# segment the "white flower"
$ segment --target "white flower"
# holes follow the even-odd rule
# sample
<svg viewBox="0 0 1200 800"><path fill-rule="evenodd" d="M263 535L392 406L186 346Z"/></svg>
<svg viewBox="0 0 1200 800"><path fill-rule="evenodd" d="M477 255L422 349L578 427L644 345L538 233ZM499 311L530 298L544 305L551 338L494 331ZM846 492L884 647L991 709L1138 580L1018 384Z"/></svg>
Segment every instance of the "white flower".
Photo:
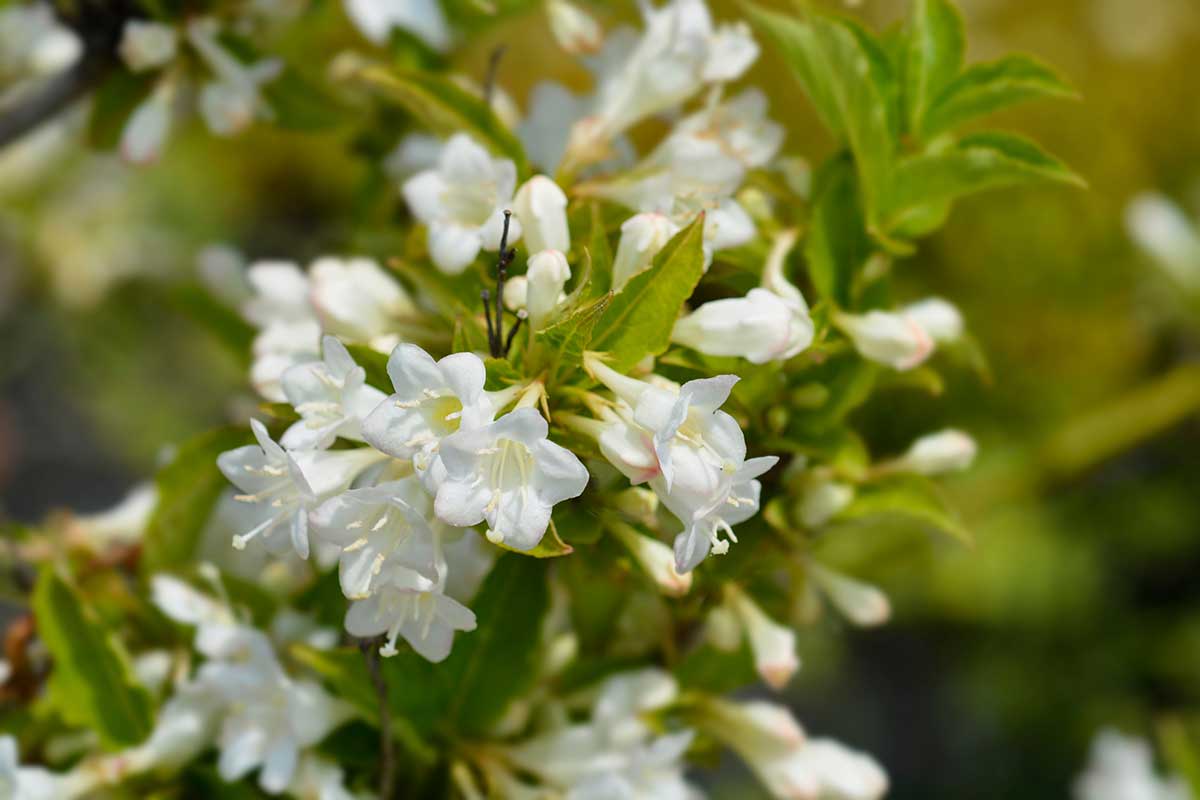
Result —
<svg viewBox="0 0 1200 800"><path fill-rule="evenodd" d="M936 343L950 343L960 338L964 330L964 322L961 314L955 306L941 298L931 297L903 307L899 311L922 328Z"/></svg>
<svg viewBox="0 0 1200 800"><path fill-rule="evenodd" d="M250 301L253 293L247 275L246 260L241 252L228 244L216 243L204 247L197 255L196 262L197 275L207 290L223 303L234 308L240 308Z"/></svg>
<svg viewBox="0 0 1200 800"><path fill-rule="evenodd" d="M564 254L558 250L542 250L529 258L526 276L526 304L532 329L536 331L542 329L552 316L555 310L565 298L563 292L565 286L571 275L571 271Z"/></svg>
<svg viewBox="0 0 1200 800"><path fill-rule="evenodd" d="M1126 210L1125 221L1129 234L1136 244L1149 254L1170 277L1186 289L1200 291L1200 235L1192 222L1181 209L1164 196L1152 193L1146 193L1135 197Z"/></svg>
<svg viewBox="0 0 1200 800"><path fill-rule="evenodd" d="M603 30L593 17L568 0L547 0L545 6L552 34L561 48L571 54L593 53L599 50L603 42Z"/></svg>
<svg viewBox="0 0 1200 800"><path fill-rule="evenodd" d="M833 606L853 624L863 627L873 627L886 623L891 616L891 607L887 596L875 586L858 581L836 572L812 561L807 561L806 573L821 590Z"/></svg>
<svg viewBox="0 0 1200 800"><path fill-rule="evenodd" d="M211 663L205 665L219 668L208 673L210 680L225 680L230 702L218 738L219 749L218 772L224 781L233 782L261 767L257 783L269 794L281 794L292 782L298 766L301 751L316 744L351 716L351 712L343 702L330 696L316 683L290 678L281 671L250 670Z"/></svg>
<svg viewBox="0 0 1200 800"><path fill-rule="evenodd" d="M916 440L905 453L890 465L896 469L914 472L925 475L933 475L967 469L975 458L977 447L973 439L964 432L952 428L923 436Z"/></svg>
<svg viewBox="0 0 1200 800"><path fill-rule="evenodd" d="M101 552L114 545L128 545L139 541L158 503L158 492L154 483L145 482L134 486L114 507L95 513L76 516L70 520L68 529L70 540L83 544L95 552Z"/></svg>
<svg viewBox="0 0 1200 800"><path fill-rule="evenodd" d="M175 83L169 77L161 80L150 93L137 107L127 120L122 130L119 148L123 159L131 164L142 165L153 163L159 158L168 136L172 117L175 93Z"/></svg>
<svg viewBox="0 0 1200 800"><path fill-rule="evenodd" d="M834 316L835 323L849 336L859 353L867 359L881 363L900 371L911 369L925 361L934 351L934 340L916 321L902 313L873 310L861 315L840 313Z"/></svg>
<svg viewBox="0 0 1200 800"><path fill-rule="evenodd" d="M76 33L60 22L53 7L42 4L12 4L0 10L0 77L7 83L28 77L54 74L66 69L78 60L83 51L82 42Z"/></svg>
<svg viewBox="0 0 1200 800"><path fill-rule="evenodd" d="M658 212L649 212L635 215L621 225L621 236L613 265L613 288L619 290L629 279L649 266L657 254L675 234L679 232L680 227L666 215Z"/></svg>
<svg viewBox="0 0 1200 800"><path fill-rule="evenodd" d="M141 72L164 66L175 59L178 45L178 34L174 27L162 23L146 20L130 19L125 22L117 51L127 67L134 72Z"/></svg>
<svg viewBox="0 0 1200 800"><path fill-rule="evenodd" d="M257 261L248 268L246 277L253 295L240 309L243 317L258 328L266 328L275 323L308 321L315 319L309 301L309 282L304 272L294 263L282 261Z"/></svg>
<svg viewBox="0 0 1200 800"><path fill-rule="evenodd" d="M668 509L685 524L675 541L677 572L691 572L711 551L722 554L728 551L729 541L717 537L720 530L736 541L731 526L752 516L758 509L761 485L754 479L775 465L777 457L763 457L747 460L744 436L735 419L718 408L724 403L738 377L730 375L691 381L676 389L632 379L614 371L590 353L585 355L584 366L633 410L633 423L650 434L659 472L649 478L652 486ZM638 452L638 437L628 430L619 439L620 448L633 458Z"/></svg>
<svg viewBox="0 0 1200 800"><path fill-rule="evenodd" d="M301 364L291 367L282 376L281 385L285 395L301 418L282 435L280 445L289 450L325 449L338 437L362 442L362 422L386 397L383 392L365 384L365 371L356 364L345 347L333 335L322 338L323 361Z"/></svg>
<svg viewBox="0 0 1200 800"><path fill-rule="evenodd" d="M838 743L823 739L809 740L788 709L768 702L756 701L737 703L709 696L703 703L704 723L709 732L739 754L775 799L791 800L876 800L885 794L888 784L886 775L870 757L850 751Z"/></svg>
<svg viewBox="0 0 1200 800"><path fill-rule="evenodd" d="M312 752L306 752L301 757L292 781L286 789L286 793L297 800L358 800L357 796L349 791L345 786L345 777L343 769L334 762Z"/></svg>
<svg viewBox="0 0 1200 800"><path fill-rule="evenodd" d="M703 796L686 782L683 775L683 757L694 739L694 731L686 730L659 737L628 753L621 765L583 778L571 786L564 800L611 800L616 797L625 800L697 800Z"/></svg>
<svg viewBox="0 0 1200 800"><path fill-rule="evenodd" d="M451 36L448 24L438 0L344 0L345 10L351 20L367 39L379 45L387 43L392 28L399 28L409 31L437 50L444 50L449 47Z"/></svg>
<svg viewBox="0 0 1200 800"><path fill-rule="evenodd" d="M516 169L512 161L493 157L468 135L460 133L450 138L442 150L437 167L417 174L403 184L403 194L414 216L428 226L428 244L432 260L439 269L450 274L459 274L473 262L481 249L498 250L501 237L505 210L511 202L516 182ZM520 221L511 220L508 241L510 245L520 238L521 231Z"/></svg>
<svg viewBox="0 0 1200 800"><path fill-rule="evenodd" d="M506 308L511 311L516 312L526 308L528 300L528 282L525 275L509 277L505 282L502 300Z"/></svg>
<svg viewBox="0 0 1200 800"><path fill-rule="evenodd" d="M655 8L647 3L641 5L646 30L631 47L628 39L611 36L602 55L610 68L601 77L597 92L597 105L593 116L575 126L569 147L584 162L605 148L613 138L647 117L675 107L692 97L708 82L726 82L738 78L757 57L758 50L745 25L714 28L710 14L703 0L673 0L664 6Z"/></svg>
<svg viewBox="0 0 1200 800"><path fill-rule="evenodd" d="M97 781L85 774L72 772L59 774L40 767L23 767L19 764L16 740L10 735L0 736L0 796L8 800L71 800L84 796L95 788Z"/></svg>
<svg viewBox="0 0 1200 800"><path fill-rule="evenodd" d="M535 175L522 185L517 191L513 201L513 211L520 223L527 249L531 254L546 250L554 250L566 253L570 248L570 236L566 211L567 197L560 187L551 179L543 175Z"/></svg>
<svg viewBox="0 0 1200 800"><path fill-rule="evenodd" d="M821 480L806 487L798 505L798 513L801 521L809 528L817 528L822 526L844 509L852 502L855 492L853 486L833 480Z"/></svg>
<svg viewBox="0 0 1200 800"><path fill-rule="evenodd" d="M326 257L314 261L309 271L311 305L325 332L355 342L367 343L376 349L388 352L398 343L397 331L398 324L417 313L416 305L398 281L388 276L375 260L364 258L345 259Z"/></svg>
<svg viewBox="0 0 1200 800"><path fill-rule="evenodd" d="M283 63L276 59L268 59L252 65L244 64L227 51L218 40L218 27L213 19L201 18L187 23L186 37L216 79L206 83L200 91L199 108L210 131L219 136L233 136L246 128L257 118L271 119L274 113L261 97L261 85L279 76L283 69Z"/></svg>
<svg viewBox="0 0 1200 800"><path fill-rule="evenodd" d="M220 693L202 682L185 683L160 709L153 729L147 740L133 749L114 757L121 759L127 772L143 772L160 768L178 768L199 756L212 742L216 736L218 719L224 700Z"/></svg>
<svg viewBox="0 0 1200 800"><path fill-rule="evenodd" d="M249 540L262 535L269 546L273 546L276 530L287 527L291 546L302 559L309 554L308 513L327 497L345 489L362 470L381 459L382 455L368 448L349 450L287 452L272 440L263 425L256 420L251 420L251 426L258 443L222 453L218 458L218 465L224 475L245 494L238 497L246 502L265 503L273 512L271 516L252 529L233 538L234 548L242 549Z"/></svg>
<svg viewBox="0 0 1200 800"><path fill-rule="evenodd" d="M410 571L399 571L390 582L377 588L369 598L353 601L346 615L345 628L352 635L366 638L386 633L387 639L379 652L386 657L397 654L396 641L401 636L423 657L434 663L444 660L450 654L455 630L470 631L476 628L476 618L471 610L442 592L439 584Z"/></svg>
<svg viewBox="0 0 1200 800"><path fill-rule="evenodd" d="M767 684L778 691L783 689L800 666L795 650L796 646L795 634L792 630L771 620L748 595L732 584L727 584L725 592L726 602L743 629L750 644L754 657L756 669Z"/></svg>
<svg viewBox="0 0 1200 800"><path fill-rule="evenodd" d="M251 369L251 381L262 396L271 401L282 402L287 400L280 384L283 373L293 365L318 359L321 329L309 302L309 282L303 271L294 263L278 261L260 261L251 265L245 274L252 296L240 306L241 315L260 330L252 345L254 359Z"/></svg>
<svg viewBox="0 0 1200 800"><path fill-rule="evenodd" d="M1089 762L1085 771L1076 779L1073 789L1074 800L1189 800L1192 796L1181 776L1160 777L1155 771L1152 752L1149 745L1144 739L1128 736L1112 729L1104 729L1093 739Z"/></svg>
<svg viewBox="0 0 1200 800"><path fill-rule="evenodd" d="M397 569L415 572L430 580L438 578L438 555L435 535L417 507L424 495L416 480L407 479L347 491L330 498L311 513L310 521L317 536L340 547L339 574L343 594L350 599L365 599L378 587L394 580Z"/></svg>
<svg viewBox="0 0 1200 800"><path fill-rule="evenodd" d="M768 100L760 89L750 88L723 102L708 107L679 121L661 147L668 149L683 139L716 142L725 155L748 169L764 167L775 157L782 145L785 134L783 127L767 118Z"/></svg>
<svg viewBox="0 0 1200 800"><path fill-rule="evenodd" d="M674 554L671 548L657 540L639 533L633 528L622 523L611 525L609 529L622 543L642 568L665 594L673 596L682 596L690 590L693 578L690 573L681 575L676 569Z"/></svg>
<svg viewBox="0 0 1200 800"><path fill-rule="evenodd" d="M440 446L443 439L461 428L479 427L491 421L494 411L484 389L486 371L482 361L472 353L453 353L436 362L422 348L409 344L401 344L390 354L387 369L396 392L374 410L363 423L363 437L376 448L395 458L410 459L429 492L435 492L443 477Z"/></svg>
<svg viewBox="0 0 1200 800"><path fill-rule="evenodd" d="M403 137L400 141L384 160L383 167L387 176L398 182L402 182L416 173L434 168L438 161L443 144L440 138L428 134L412 133Z"/></svg>
<svg viewBox="0 0 1200 800"><path fill-rule="evenodd" d="M552 507L557 503L581 495L588 481L588 472L575 455L547 439L548 427L544 418L533 408L520 408L483 427L463 430L443 440L441 451L446 477L437 490L434 509L438 517L449 524L462 527L472 526L486 520L488 540L521 551L532 550L541 540L550 521Z"/></svg>
<svg viewBox="0 0 1200 800"><path fill-rule="evenodd" d="M528 112L517 128L517 133L531 162L552 175L559 167L565 154L569 134L574 124L586 116L592 106L590 100L573 94L561 84L551 81L542 81L535 85L529 95Z"/></svg>
<svg viewBox="0 0 1200 800"><path fill-rule="evenodd" d="M779 296L765 289L755 288L744 297L709 301L678 321L672 331L672 340L703 353L716 356L740 356L755 364L776 360L787 360L811 344L814 331L813 323L807 314L800 316Z"/></svg>

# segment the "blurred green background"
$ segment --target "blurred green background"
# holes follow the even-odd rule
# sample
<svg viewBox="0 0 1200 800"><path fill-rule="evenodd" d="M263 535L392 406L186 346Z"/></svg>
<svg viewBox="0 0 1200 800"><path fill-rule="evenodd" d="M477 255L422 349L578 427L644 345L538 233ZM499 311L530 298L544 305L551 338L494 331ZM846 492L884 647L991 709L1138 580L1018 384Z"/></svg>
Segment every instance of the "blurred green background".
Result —
<svg viewBox="0 0 1200 800"><path fill-rule="evenodd" d="M1148 736L1200 705L1200 304L1181 295L1128 240L1122 214L1135 193L1156 188L1191 210L1200 210L1200 108L1192 79L1200 67L1200 7L1192 0L962 0L973 61L1021 49L1056 65L1084 95L1082 103L1027 106L996 121L1042 142L1089 180L1090 191L1040 187L989 194L959 205L948 226L898 269L902 299L936 293L957 302L991 363L992 381L948 363L944 393L899 387L882 393L855 418L879 453L899 451L917 434L950 424L973 432L982 446L977 467L949 485L979 543L972 550L942 546L892 553L869 573L892 597L896 618L880 631L835 630L831 619L802 634L803 669L788 695L807 727L873 753L889 768L895 798L1056 798L1066 796L1095 730L1108 724ZM383 258L393 200L381 200L376 175L349 151L366 145L348 129L304 136L260 127L235 140L216 140L192 123L176 131L161 165L138 171L82 148L78 113L0 153L0 515L32 523L57 507L94 510L113 504L133 482L150 475L163 446L251 408L238 343L218 341L197 320L195 256L207 243L230 242L250 256L306 261L323 252L361 252ZM582 85L584 72L555 50L540 15L503 23L461 58L460 69L478 79L494 44L509 43L500 83L521 104L534 81L552 75ZM771 94L773 113L790 127L786 151L818 163L830 144L776 58L767 52L749 78ZM297 47L316 31L326 58L356 41L336 3L326 3L277 46ZM756 790L729 757L713 788L716 796L753 797ZM880 26L900 17L903 2L863 0L854 11ZM717 16L731 16L733 3L717 3ZM632 15L621 3L607 21Z"/></svg>

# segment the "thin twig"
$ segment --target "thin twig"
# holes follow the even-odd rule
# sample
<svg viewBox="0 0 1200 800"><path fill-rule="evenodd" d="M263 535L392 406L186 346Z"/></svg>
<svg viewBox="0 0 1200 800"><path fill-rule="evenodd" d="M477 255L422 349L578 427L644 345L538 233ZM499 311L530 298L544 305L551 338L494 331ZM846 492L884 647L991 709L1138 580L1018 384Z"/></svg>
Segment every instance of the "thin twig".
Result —
<svg viewBox="0 0 1200 800"><path fill-rule="evenodd" d="M516 335L520 328L522 323L527 318L527 312L523 309L517 312L517 321L511 329L504 344L504 356L507 357Z"/></svg>
<svg viewBox="0 0 1200 800"><path fill-rule="evenodd" d="M500 43L490 54L484 82L483 98L486 105L491 109L498 71L499 65L508 46Z"/></svg>
<svg viewBox="0 0 1200 800"><path fill-rule="evenodd" d="M380 758L381 762L379 784L379 800L393 800L395 789L395 772L394 751L391 727L390 707L386 680L380 669L377 647L378 640L360 640L359 646L363 653L371 680L379 700L380 738Z"/></svg>
<svg viewBox="0 0 1200 800"><path fill-rule="evenodd" d="M481 293L484 310L488 341L489 352L494 353L497 348L496 341L496 337L491 312L491 301L490 292L485 288Z"/></svg>
<svg viewBox="0 0 1200 800"><path fill-rule="evenodd" d="M499 254L497 264L497 286L494 299L495 305L494 317L495 321L495 340L491 343L491 355L495 358L500 358L505 354L502 350L504 344L502 295L504 291L504 285L507 275L507 268L515 256L515 250L508 248L507 243L512 214L511 210L505 209L502 233L500 241Z"/></svg>

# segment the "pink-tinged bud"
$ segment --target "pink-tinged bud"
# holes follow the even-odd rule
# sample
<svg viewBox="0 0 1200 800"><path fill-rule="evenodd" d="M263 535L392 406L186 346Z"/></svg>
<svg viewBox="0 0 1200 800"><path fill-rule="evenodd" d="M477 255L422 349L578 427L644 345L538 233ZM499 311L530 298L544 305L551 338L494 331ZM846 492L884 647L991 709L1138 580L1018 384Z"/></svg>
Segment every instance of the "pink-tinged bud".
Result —
<svg viewBox="0 0 1200 800"><path fill-rule="evenodd" d="M917 323L936 343L948 343L956 340L962 336L965 325L961 314L956 307L944 299L933 297L909 305L900 309L900 313Z"/></svg>
<svg viewBox="0 0 1200 800"><path fill-rule="evenodd" d="M756 668L763 679L769 686L778 691L784 688L800 666L795 650L795 634L791 629L775 622L744 592L731 584L726 587L726 602L739 620L750 644L754 657Z"/></svg>
<svg viewBox="0 0 1200 800"><path fill-rule="evenodd" d="M124 64L133 72L142 72L164 66L175 59L178 48L178 33L174 27L158 22L131 19L125 22L118 51Z"/></svg>
<svg viewBox="0 0 1200 800"><path fill-rule="evenodd" d="M902 313L879 311L871 311L861 315L840 314L835 317L835 322L850 338L856 348L863 357L886 365L900 371L911 369L924 362L934 351L934 340L917 322Z"/></svg>
<svg viewBox="0 0 1200 800"><path fill-rule="evenodd" d="M551 30L556 41L563 50L574 55L589 54L599 51L603 43L603 30L594 18L574 4L565 0L547 0L546 9Z"/></svg>
<svg viewBox="0 0 1200 800"><path fill-rule="evenodd" d="M977 445L971 437L962 431L949 429L924 436L915 441L904 455L895 462L895 468L926 475L934 475L948 472L965 470L973 461L977 451Z"/></svg>
<svg viewBox="0 0 1200 800"><path fill-rule="evenodd" d="M873 627L886 623L891 615L891 607L887 596L876 587L853 579L810 561L807 565L807 574L835 608L853 624L862 627Z"/></svg>
<svg viewBox="0 0 1200 800"><path fill-rule="evenodd" d="M135 110L126 123L123 129L120 144L120 151L123 159L132 164L143 165L155 162L161 153L169 132L173 108L174 85L164 79L154 90Z"/></svg>
<svg viewBox="0 0 1200 800"><path fill-rule="evenodd" d="M527 284L527 305L533 330L538 330L548 321L562 300L564 287L572 274L564 254L557 250L544 250L537 253L529 259L526 276Z"/></svg>

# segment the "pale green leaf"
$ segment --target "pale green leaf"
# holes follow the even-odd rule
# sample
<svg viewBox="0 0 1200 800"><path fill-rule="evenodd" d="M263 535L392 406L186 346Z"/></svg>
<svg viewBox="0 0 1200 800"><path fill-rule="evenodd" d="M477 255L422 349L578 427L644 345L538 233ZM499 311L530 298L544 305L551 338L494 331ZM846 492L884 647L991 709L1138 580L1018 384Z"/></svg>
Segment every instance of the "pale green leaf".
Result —
<svg viewBox="0 0 1200 800"><path fill-rule="evenodd" d="M108 747L132 746L144 740L153 727L153 707L149 692L134 679L128 657L118 641L85 605L74 588L50 566L42 570L35 587L32 602L39 636L54 660L51 685L56 705L68 721L96 732Z"/></svg>
<svg viewBox="0 0 1200 800"><path fill-rule="evenodd" d="M553 353L550 373L547 383L552 385L560 381L570 371L580 366L583 352L589 347L595 327L612 301L614 295L609 292L579 307L553 324L538 332L537 339Z"/></svg>
<svg viewBox="0 0 1200 800"><path fill-rule="evenodd" d="M870 523L883 519L913 526L926 532L946 536L966 544L972 544L973 538L946 501L937 485L929 479L918 475L898 475L860 488L851 504L836 516L836 522Z"/></svg>

